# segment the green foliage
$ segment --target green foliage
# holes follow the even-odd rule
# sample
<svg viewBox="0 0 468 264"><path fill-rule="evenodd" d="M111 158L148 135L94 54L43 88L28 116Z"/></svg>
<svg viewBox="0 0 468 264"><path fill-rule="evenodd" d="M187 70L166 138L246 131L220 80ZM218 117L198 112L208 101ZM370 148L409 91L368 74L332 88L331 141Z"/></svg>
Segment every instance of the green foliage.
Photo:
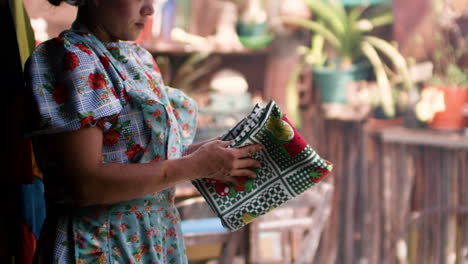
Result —
<svg viewBox="0 0 468 264"><path fill-rule="evenodd" d="M432 84L439 86L448 86L467 87L468 89L468 69L463 69L459 66L455 64L451 64L449 65L448 65L447 69L444 75L435 75L431 81Z"/></svg>
<svg viewBox="0 0 468 264"><path fill-rule="evenodd" d="M400 53L396 47L389 42L375 36L374 29L391 24L394 20L390 9L385 6L372 7L364 6L359 6L351 8L345 8L341 2L336 0L304 0L314 15L314 19L305 19L291 16L282 18L285 23L297 25L311 31L312 35L310 48L303 46L299 49L306 63L315 67L324 67L327 61L337 62L335 66L339 69L348 69L359 58L366 57L373 67L380 93L379 99L386 115L392 118L395 114L395 105L392 95L392 88L396 82L401 83L406 89L410 89L413 85L409 75L408 66L406 60ZM396 71L397 79L390 79L391 71Z"/></svg>
<svg viewBox="0 0 468 264"><path fill-rule="evenodd" d="M443 28L441 32L436 35L436 48L431 59L434 64L434 74L430 83L440 86L451 86L468 87L468 68L463 68L459 65L459 61L468 53L468 37L463 37L457 28Z"/></svg>

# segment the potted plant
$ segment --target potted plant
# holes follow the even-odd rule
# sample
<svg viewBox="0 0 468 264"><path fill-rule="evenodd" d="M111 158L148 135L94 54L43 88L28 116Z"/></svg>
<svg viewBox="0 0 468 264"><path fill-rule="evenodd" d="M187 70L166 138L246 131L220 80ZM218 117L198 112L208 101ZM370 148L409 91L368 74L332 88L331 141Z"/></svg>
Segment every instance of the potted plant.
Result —
<svg viewBox="0 0 468 264"><path fill-rule="evenodd" d="M288 16L281 17L283 21L288 24L297 25L311 31L312 35L310 47L301 47L300 51L303 56L303 62L301 66L312 65L315 83L319 89L322 102L346 104L346 86L352 81L368 79L368 71L372 70L377 82L378 94L375 98L386 116L391 118L396 114L394 97L395 97L389 73L394 70L402 86L408 89L413 86L409 75L407 63L396 47L389 42L376 36L374 29L383 26L391 24L393 20L391 10L382 8L382 6L372 7L368 6L344 7L341 1L313 0L304 0L307 5L313 13L313 19L306 19L298 17Z"/></svg>
<svg viewBox="0 0 468 264"><path fill-rule="evenodd" d="M443 96L444 108L433 116L429 123L429 127L440 130L459 131L463 129L466 125L465 123L464 110L468 101L468 69L460 66L459 61L463 55L468 54L468 48L466 43L468 43L468 37L460 37L459 45L448 43L449 37L443 39L443 40L434 53L434 76L425 89L430 89L430 88L439 90Z"/></svg>
<svg viewBox="0 0 468 264"><path fill-rule="evenodd" d="M434 129L452 131L461 131L466 126L468 126L468 116L464 117L464 111L466 111L468 100L468 67L466 59L468 58L468 36L464 33L461 25L463 20L467 18L463 13L452 9L446 2L433 0L434 14L434 27L435 36L433 45L434 49L431 57L429 58L433 65L433 71L432 78L424 84L419 101L416 105L414 111L417 118L421 121L426 122L429 127Z"/></svg>
<svg viewBox="0 0 468 264"><path fill-rule="evenodd" d="M262 49L266 47L270 44L273 39L273 35L269 31L268 15L264 7L263 0L245 0L243 1L237 1L239 6L243 6L242 10L238 19L236 26L236 30L239 37L240 42L246 47L253 50Z"/></svg>

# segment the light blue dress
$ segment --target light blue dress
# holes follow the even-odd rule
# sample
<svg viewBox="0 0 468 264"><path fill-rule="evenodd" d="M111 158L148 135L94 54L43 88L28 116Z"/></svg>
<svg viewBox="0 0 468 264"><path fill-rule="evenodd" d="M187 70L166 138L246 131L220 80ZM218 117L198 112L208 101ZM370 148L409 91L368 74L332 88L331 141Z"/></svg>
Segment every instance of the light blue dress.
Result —
<svg viewBox="0 0 468 264"><path fill-rule="evenodd" d="M102 160L106 163L142 163L158 160L181 158L186 147L191 144L195 133L197 108L194 101L179 90L164 85L159 71L151 54L139 46L128 42L103 43L81 26L76 23L72 29L64 32L57 38L44 42L35 49L27 64L28 88L35 106L30 114L36 117L30 130L36 142L41 140L41 134L59 133L76 130L86 126L100 126L103 131L103 147ZM54 173L54 164L49 160L46 153L36 153L37 162L43 171L49 209L46 222L36 256L36 263L188 263L180 227L180 217L174 205L174 188L133 200L106 206L94 206L83 208L73 208L69 187L66 183L66 176Z"/></svg>

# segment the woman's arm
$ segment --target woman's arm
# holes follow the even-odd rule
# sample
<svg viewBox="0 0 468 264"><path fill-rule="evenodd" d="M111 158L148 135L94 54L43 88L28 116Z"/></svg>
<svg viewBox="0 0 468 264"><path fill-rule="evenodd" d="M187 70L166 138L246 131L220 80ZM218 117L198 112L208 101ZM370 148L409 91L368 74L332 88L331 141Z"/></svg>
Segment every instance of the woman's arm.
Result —
<svg viewBox="0 0 468 264"><path fill-rule="evenodd" d="M254 145L237 149L226 148L230 143L217 140L212 140L198 147L193 153L178 159L139 164L102 163L102 130L97 127L88 127L72 132L47 136L44 141L51 154L50 158L60 165L60 172L67 177L67 181L70 185L77 205L82 206L101 204L109 204L121 201L135 199L148 194L161 191L180 182L197 178L206 177L236 182L235 176L242 176L255 177L255 173L250 168L260 167L260 162L248 157L253 153L259 151L262 146Z"/></svg>

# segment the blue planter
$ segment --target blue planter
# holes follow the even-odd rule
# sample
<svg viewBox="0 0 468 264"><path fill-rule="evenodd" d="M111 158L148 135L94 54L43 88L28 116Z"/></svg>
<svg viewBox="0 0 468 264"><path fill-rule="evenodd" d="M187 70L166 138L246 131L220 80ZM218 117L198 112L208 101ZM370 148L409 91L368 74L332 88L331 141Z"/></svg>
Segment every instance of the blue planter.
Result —
<svg viewBox="0 0 468 264"><path fill-rule="evenodd" d="M392 3L392 0L342 0L342 3L346 6L350 6L367 5L388 5Z"/></svg>
<svg viewBox="0 0 468 264"><path fill-rule="evenodd" d="M236 28L237 34L241 37L248 37L261 36L266 34L268 30L268 25L265 21L265 23L251 24L253 23L245 23L239 22L236 24Z"/></svg>
<svg viewBox="0 0 468 264"><path fill-rule="evenodd" d="M371 65L367 62L355 63L349 70L340 70L333 68L321 68L313 69L313 77L315 85L319 88L321 101L324 103L330 103L345 104L347 103L346 92L346 88L349 83L353 81L366 80L370 76Z"/></svg>

